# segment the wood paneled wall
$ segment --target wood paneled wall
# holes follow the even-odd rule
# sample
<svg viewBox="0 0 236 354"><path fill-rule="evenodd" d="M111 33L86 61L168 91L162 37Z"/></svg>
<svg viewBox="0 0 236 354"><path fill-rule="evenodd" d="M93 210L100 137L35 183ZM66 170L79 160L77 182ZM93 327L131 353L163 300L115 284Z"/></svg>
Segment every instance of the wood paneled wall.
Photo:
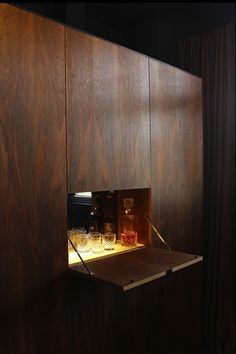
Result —
<svg viewBox="0 0 236 354"><path fill-rule="evenodd" d="M152 217L160 232L174 250L185 252L201 254L202 232L203 161L202 113L201 98L201 79L191 75L183 71L157 61L150 59L150 104L151 126L151 177L152 199Z"/></svg>
<svg viewBox="0 0 236 354"><path fill-rule="evenodd" d="M150 140L149 105L148 59L144 56L119 46L72 29L67 29L66 72L67 86L68 178L68 192L129 189L150 187Z"/></svg>
<svg viewBox="0 0 236 354"><path fill-rule="evenodd" d="M143 353L198 353L199 329L200 265L122 294L89 282L76 279L67 279L66 200L66 143L65 102L67 107L68 175L68 192L92 190L127 189L150 187L150 143L148 69L148 58L126 49L28 13L5 4L0 4L0 199L0 320L3 325L0 331L0 354L31 354L54 353L63 354L82 353L86 354ZM153 219L174 250L198 253L201 236L202 162L201 80L169 66L150 59L151 168L152 207ZM67 75L67 102L66 100L65 75ZM69 283L64 283L64 274Z"/></svg>
<svg viewBox="0 0 236 354"><path fill-rule="evenodd" d="M65 30L63 26L5 4L0 4L0 183L0 320L1 324L0 337L0 354L54 353L59 345L62 349L65 336L65 325L63 324L61 290L63 274L67 268L66 239L66 166L65 99ZM61 335L63 330L63 340Z"/></svg>

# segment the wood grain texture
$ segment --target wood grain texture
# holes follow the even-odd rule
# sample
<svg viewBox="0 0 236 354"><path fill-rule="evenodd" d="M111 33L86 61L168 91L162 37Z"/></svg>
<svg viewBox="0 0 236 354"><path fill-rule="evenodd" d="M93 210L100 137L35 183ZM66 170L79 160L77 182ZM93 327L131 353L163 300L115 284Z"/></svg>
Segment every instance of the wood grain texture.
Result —
<svg viewBox="0 0 236 354"><path fill-rule="evenodd" d="M67 34L66 65L67 86L68 162L68 192L142 188L150 186L150 147L149 114L148 58L127 49L72 29L66 29Z"/></svg>
<svg viewBox="0 0 236 354"><path fill-rule="evenodd" d="M59 345L63 348L65 335L61 336L61 323L55 319L62 317L61 294L63 274L67 267L66 238L66 175L65 96L65 64L64 27L47 20L5 4L0 4L0 171L0 282L1 286L0 297L0 317L3 326L0 335L0 352L5 354L50 353Z"/></svg>
<svg viewBox="0 0 236 354"><path fill-rule="evenodd" d="M127 253L113 256L114 257L105 258L98 260L92 261L88 263L89 270L94 274L92 278L86 269L82 264L70 266L70 270L79 276L88 276L91 280L106 282L113 285L123 291L129 290L164 276L171 273L192 265L202 260L202 257L194 255L171 251L150 247L144 247L144 248Z"/></svg>
<svg viewBox="0 0 236 354"><path fill-rule="evenodd" d="M71 347L75 354L79 352L89 354L128 354L132 353L139 354L171 354L176 353L187 354L191 353L196 354L203 353L199 350L200 344L199 338L200 330L200 301L193 303L193 299L201 297L201 262L179 272L174 273L123 293L114 287L99 283L71 274L70 293L71 310L70 314L71 322Z"/></svg>
<svg viewBox="0 0 236 354"><path fill-rule="evenodd" d="M178 69L150 59L150 102L151 124L151 176L152 198L152 219L172 249L183 252L202 254L202 204L203 182L203 145L201 91L201 79L195 77Z"/></svg>
<svg viewBox="0 0 236 354"><path fill-rule="evenodd" d="M0 352L4 354L75 354L158 353L200 354L197 348L199 342L195 324L199 321L199 302L195 299L200 297L200 269L199 265L172 274L121 295L112 288L73 277L65 285L63 273L67 266L65 148L65 127L64 106L65 94L64 27L5 4L0 4L0 182L0 318L2 326L0 333ZM70 165L75 174L73 188L88 187L107 189L114 188L134 188L149 187L149 160L146 143L149 130L149 123L146 114L147 99L146 94L146 69L146 59L119 47L93 38L80 41L82 53L94 52L94 63L90 63L91 56L82 56L87 68L82 70L77 56L71 56L72 62L67 63L71 72L72 89L77 92L84 84L86 93L83 97L68 93L70 99L75 101L75 117L80 113L82 124L77 134L71 136L82 151L82 160L79 164L83 179L77 180L78 162L70 160ZM115 78L108 76L115 72L120 79L110 86L106 82ZM125 130L137 138L124 143ZM138 170L140 161L145 164L146 170ZM83 114L84 107L90 107L88 117ZM84 79L80 82L76 80L77 71ZM105 99L114 93L115 101ZM105 130L112 131L113 136L103 134ZM84 181L88 175L91 179L87 185ZM113 115L117 118L112 121L106 118ZM123 152L115 154L114 146ZM71 125L71 132L79 127ZM109 147L113 152L106 156ZM91 170L91 162L96 167ZM68 108L69 113L73 112L72 108ZM137 130L138 123L142 130ZM97 156L102 156L98 163ZM145 185L138 185L145 180ZM98 172L100 176L96 183Z"/></svg>

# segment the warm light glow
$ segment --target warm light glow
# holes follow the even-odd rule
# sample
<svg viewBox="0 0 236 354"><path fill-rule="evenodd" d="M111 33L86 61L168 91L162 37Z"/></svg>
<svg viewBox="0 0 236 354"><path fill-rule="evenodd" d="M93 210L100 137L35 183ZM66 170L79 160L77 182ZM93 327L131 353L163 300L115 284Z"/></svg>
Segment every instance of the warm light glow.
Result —
<svg viewBox="0 0 236 354"><path fill-rule="evenodd" d="M129 252L144 247L144 245L142 244L138 244L135 246L123 246L118 242L117 242L114 250L104 251L100 254L96 254L91 251L87 252L81 252L80 254L84 261L87 262L97 259L110 257L111 256L126 252ZM81 262L78 256L75 251L72 249L68 250L68 257L69 265L71 265L77 263L81 263Z"/></svg>
<svg viewBox="0 0 236 354"><path fill-rule="evenodd" d="M92 192L77 192L79 193L75 193L75 197L81 197L92 198Z"/></svg>

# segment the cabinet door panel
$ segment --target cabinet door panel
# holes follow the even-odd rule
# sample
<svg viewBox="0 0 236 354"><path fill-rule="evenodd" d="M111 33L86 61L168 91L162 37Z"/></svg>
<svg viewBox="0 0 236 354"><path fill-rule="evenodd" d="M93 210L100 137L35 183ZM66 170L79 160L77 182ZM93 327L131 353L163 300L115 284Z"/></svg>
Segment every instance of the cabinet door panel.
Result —
<svg viewBox="0 0 236 354"><path fill-rule="evenodd" d="M150 101L151 123L151 173L153 222L158 225L160 231L173 249L184 252L201 253L202 221L202 197L203 159L201 91L201 79L200 79L178 69L150 59Z"/></svg>
<svg viewBox="0 0 236 354"><path fill-rule="evenodd" d="M0 316L3 326L0 335L0 346L5 354L44 353L46 347L48 352L52 352L62 346L65 338L62 317L61 295L61 275L67 267L66 238L66 157L65 113L65 72L64 27L60 25L5 4L0 4L0 128L0 282Z"/></svg>
<svg viewBox="0 0 236 354"><path fill-rule="evenodd" d="M150 183L150 148L149 123L148 59L139 54L105 41L72 29L67 29L67 46L66 71L67 93L67 131L68 153L68 192L95 190L124 189L144 187L148 187Z"/></svg>

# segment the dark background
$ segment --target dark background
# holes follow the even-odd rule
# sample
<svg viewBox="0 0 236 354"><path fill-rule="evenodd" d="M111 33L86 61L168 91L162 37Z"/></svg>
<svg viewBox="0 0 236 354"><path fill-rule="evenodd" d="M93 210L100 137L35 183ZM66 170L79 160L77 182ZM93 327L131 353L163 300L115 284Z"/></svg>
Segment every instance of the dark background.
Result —
<svg viewBox="0 0 236 354"><path fill-rule="evenodd" d="M181 39L201 33L220 26L235 19L235 3L125 3L69 3L12 3L18 6L34 11L59 21L83 30L140 52L164 62L178 67L178 45Z"/></svg>

